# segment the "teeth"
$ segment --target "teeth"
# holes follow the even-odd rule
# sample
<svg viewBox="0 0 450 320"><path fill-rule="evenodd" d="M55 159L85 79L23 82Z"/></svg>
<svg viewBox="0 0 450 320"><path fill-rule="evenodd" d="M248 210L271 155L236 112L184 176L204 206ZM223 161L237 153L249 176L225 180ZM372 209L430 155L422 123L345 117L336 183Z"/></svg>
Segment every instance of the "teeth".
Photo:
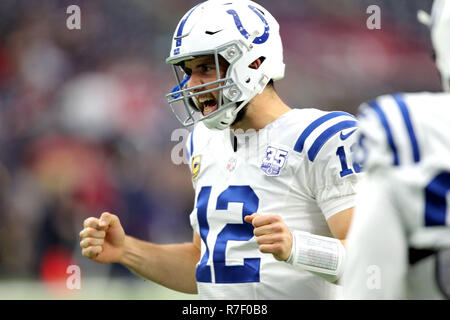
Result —
<svg viewBox="0 0 450 320"><path fill-rule="evenodd" d="M213 100L213 98L209 97L202 97L197 100L201 103L207 102L205 101Z"/></svg>

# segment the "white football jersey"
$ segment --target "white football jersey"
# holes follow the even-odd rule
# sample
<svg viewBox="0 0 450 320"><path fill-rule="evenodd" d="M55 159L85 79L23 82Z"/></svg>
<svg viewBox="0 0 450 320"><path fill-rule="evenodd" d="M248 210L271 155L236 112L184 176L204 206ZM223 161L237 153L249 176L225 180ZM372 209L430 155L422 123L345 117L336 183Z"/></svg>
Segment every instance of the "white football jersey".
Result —
<svg viewBox="0 0 450 320"><path fill-rule="evenodd" d="M364 165L365 175L357 189L358 193L355 212L347 241L347 261L343 279L344 297L353 299L432 299L444 297L440 289L437 275L445 271L438 268L434 251L450 246L450 94L440 93L389 94L362 105L358 118L360 122L359 141L360 149L355 154Z"/></svg>
<svg viewBox="0 0 450 320"><path fill-rule="evenodd" d="M350 153L355 141L356 119L345 112L325 112L314 109L292 109L259 131L235 133L237 140L237 152L233 150L229 130L209 130L201 123L196 126L190 135L186 145L195 189L195 205L190 217L192 227L202 238L201 257L196 270L199 298L206 299L335 299L339 287L304 270L300 270L285 262L277 261L272 254L264 254L259 251L251 224L244 222L244 217L255 212L262 214L278 214L291 230L301 230L324 236L333 237L326 222L332 215L354 206L355 185L360 167L352 163Z"/></svg>

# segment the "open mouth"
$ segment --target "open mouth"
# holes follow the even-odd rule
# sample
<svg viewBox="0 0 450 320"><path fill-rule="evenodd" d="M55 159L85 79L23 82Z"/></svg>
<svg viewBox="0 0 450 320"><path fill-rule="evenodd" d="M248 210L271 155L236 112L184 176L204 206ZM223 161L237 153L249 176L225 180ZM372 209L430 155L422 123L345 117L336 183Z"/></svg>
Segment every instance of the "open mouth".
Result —
<svg viewBox="0 0 450 320"><path fill-rule="evenodd" d="M207 97L202 97L198 99L199 104L202 114L205 116L213 112L218 109L218 104L215 98L211 96Z"/></svg>

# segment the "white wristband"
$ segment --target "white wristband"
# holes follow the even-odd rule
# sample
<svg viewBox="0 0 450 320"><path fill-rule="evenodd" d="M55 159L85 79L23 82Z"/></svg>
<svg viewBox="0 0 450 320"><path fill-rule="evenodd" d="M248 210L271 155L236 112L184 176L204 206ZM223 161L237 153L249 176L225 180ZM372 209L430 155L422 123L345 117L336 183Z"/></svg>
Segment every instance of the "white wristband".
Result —
<svg viewBox="0 0 450 320"><path fill-rule="evenodd" d="M299 231L292 231L293 241L290 257L285 261L295 266L298 266L305 270L320 274L321 275L326 275L326 279L333 282L337 280L342 275L345 259L345 249L340 240L334 238L315 235L307 232Z"/></svg>

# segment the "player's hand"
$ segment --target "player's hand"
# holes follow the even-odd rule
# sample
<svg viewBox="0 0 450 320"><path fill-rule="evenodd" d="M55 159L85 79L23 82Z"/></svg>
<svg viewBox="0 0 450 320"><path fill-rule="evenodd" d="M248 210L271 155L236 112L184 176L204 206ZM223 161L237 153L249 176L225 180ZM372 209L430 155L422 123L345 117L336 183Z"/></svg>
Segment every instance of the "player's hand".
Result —
<svg viewBox="0 0 450 320"><path fill-rule="evenodd" d="M100 219L93 217L87 218L83 223L84 228L79 234L81 239L80 246L82 249L82 255L96 262L105 263L118 262L122 256L125 238L125 233L118 217L114 215L106 212L101 215Z"/></svg>
<svg viewBox="0 0 450 320"><path fill-rule="evenodd" d="M259 245L259 250L264 253L272 253L276 260L285 261L289 258L292 246L293 239L290 231L280 216L272 214L262 215L258 213L254 213L245 217L244 220L254 226L254 234Z"/></svg>

